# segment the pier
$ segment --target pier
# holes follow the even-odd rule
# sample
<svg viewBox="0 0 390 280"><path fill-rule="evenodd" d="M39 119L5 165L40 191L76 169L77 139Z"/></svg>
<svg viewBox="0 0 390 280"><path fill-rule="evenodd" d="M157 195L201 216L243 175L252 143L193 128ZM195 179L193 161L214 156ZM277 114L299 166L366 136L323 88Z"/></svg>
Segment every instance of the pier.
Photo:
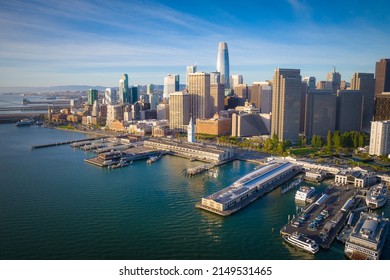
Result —
<svg viewBox="0 0 390 280"><path fill-rule="evenodd" d="M238 180L231 185L219 191L204 198L199 202L196 203L196 208L206 210L222 216L228 216L238 211L271 191L292 178L301 172L301 168L288 162L273 162L248 174Z"/></svg>
<svg viewBox="0 0 390 280"><path fill-rule="evenodd" d="M351 211L356 208L360 201L360 198L356 197L358 190L357 188L349 186L332 186L325 190L321 197L311 204L285 225L280 231L281 235L290 235L294 232L302 233L317 242L318 245L323 248L328 249L338 233L346 222ZM328 214L323 215L324 211Z"/></svg>
<svg viewBox="0 0 390 280"><path fill-rule="evenodd" d="M67 145L79 142L88 141L100 140L110 137L108 136L100 136L98 137L85 139L73 140L61 142L51 143L47 144L37 145L31 146L31 150L43 148L57 146L63 145Z"/></svg>

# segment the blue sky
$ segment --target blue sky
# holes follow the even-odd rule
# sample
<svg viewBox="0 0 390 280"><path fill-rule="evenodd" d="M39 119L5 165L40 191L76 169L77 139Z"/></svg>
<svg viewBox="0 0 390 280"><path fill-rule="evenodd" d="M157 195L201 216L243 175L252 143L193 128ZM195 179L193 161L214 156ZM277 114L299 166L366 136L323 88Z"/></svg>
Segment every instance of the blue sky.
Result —
<svg viewBox="0 0 390 280"><path fill-rule="evenodd" d="M129 84L162 84L164 76L171 74L180 74L181 83L185 83L185 65L197 64L200 71L215 71L218 41L226 41L229 48L231 74L242 74L246 83L271 79L276 67L301 69L302 76L313 75L319 80L324 80L334 64L344 80L350 81L353 72L375 72L375 62L384 57L390 57L390 19L388 0L364 1L357 0L329 1L288 0L248 1L209 1L125 1L87 0L83 1L19 0L0 0L0 86L44 86L84 84L106 86L117 86L121 73L129 73Z"/></svg>

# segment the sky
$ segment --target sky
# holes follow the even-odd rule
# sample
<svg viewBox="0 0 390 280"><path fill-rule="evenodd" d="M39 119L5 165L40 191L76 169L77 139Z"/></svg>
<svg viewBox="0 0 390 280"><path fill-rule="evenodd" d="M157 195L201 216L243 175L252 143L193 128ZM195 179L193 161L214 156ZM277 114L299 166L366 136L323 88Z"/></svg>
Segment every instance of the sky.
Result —
<svg viewBox="0 0 390 280"><path fill-rule="evenodd" d="M390 14L388 10L388 0L368 1L364 0L320 1L298 0L233 1L207 0L188 1L172 0L168 1L72 0L65 1L43 0L0 0L0 87L79 85L88 85L117 87L122 73L129 74L129 84L163 84L163 78L169 74L180 74L180 82L184 85L186 65L198 64L198 71L215 71L218 42L223 41L228 43L230 63L230 73L243 75L245 84L272 79L275 67L301 69L301 76L315 76L318 80L326 80L326 74L335 66L342 76L342 80L350 81L354 72L375 72L375 62L381 58L390 57Z"/></svg>

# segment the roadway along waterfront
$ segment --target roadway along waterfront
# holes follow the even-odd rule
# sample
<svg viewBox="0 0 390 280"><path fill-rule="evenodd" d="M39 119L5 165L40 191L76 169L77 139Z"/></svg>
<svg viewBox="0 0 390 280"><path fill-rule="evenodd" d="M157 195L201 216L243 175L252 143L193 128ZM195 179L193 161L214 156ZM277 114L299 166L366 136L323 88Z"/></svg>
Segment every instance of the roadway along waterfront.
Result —
<svg viewBox="0 0 390 280"><path fill-rule="evenodd" d="M1 170L0 207L0 259L261 259L345 259L343 243L334 242L328 250L322 249L313 256L300 251L284 243L279 231L288 221L288 216L296 215L298 210L294 200L295 191L282 194L276 189L230 217L223 217L194 208L194 204L202 198L226 187L254 169L258 165L237 160L215 168L216 178L199 175L185 178L184 171L201 163L166 155L150 166L144 161L138 161L126 167L112 170L102 169L84 163L84 159L95 155L65 145L46 149L31 150L31 146L45 143L54 143L82 139L88 136L79 133L49 129L37 126L17 127L13 124L2 124L0 128L0 166ZM381 258L390 260L390 239L388 237ZM389 203L378 211L390 217ZM321 192L327 187L323 184L309 184Z"/></svg>

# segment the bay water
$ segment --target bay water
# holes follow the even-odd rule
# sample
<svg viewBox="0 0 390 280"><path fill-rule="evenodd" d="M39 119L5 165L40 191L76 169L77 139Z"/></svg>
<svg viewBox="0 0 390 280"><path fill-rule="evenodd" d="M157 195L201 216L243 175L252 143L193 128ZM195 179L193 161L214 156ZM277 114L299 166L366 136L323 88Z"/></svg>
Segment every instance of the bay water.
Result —
<svg viewBox="0 0 390 280"><path fill-rule="evenodd" d="M201 164L173 156L165 156L160 160L150 165L143 161L138 161L127 167L113 170L102 169L85 163L84 159L95 155L72 148L68 145L32 150L30 146L90 137L80 133L57 130L37 126L17 127L13 124L2 124L0 128L0 259L192 259L272 259L345 259L342 244L335 241L329 250L322 250L314 256L302 252L284 243L278 232L297 211L294 199L295 190L282 194L278 188L230 217L223 217L195 208L195 204L203 197L223 188L258 166L249 162L234 161L217 168L217 178L200 175L189 178L184 176L183 170ZM390 239L388 237L381 259L390 259ZM381 210L389 217L390 209L388 204ZM326 188L325 184L315 185L318 192Z"/></svg>

